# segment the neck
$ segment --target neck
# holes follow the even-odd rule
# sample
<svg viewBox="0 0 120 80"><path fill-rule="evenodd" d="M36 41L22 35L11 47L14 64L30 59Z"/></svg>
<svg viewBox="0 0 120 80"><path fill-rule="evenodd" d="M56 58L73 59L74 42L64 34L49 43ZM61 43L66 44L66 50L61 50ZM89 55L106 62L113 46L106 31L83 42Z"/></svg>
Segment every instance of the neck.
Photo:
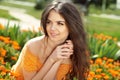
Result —
<svg viewBox="0 0 120 80"><path fill-rule="evenodd" d="M63 43L65 41L52 41L48 36L47 39L47 46L48 46L53 49L57 46Z"/></svg>
<svg viewBox="0 0 120 80"><path fill-rule="evenodd" d="M55 42L48 38L48 44L47 45L52 48L54 49L55 47L59 45L59 43L57 42Z"/></svg>
<svg viewBox="0 0 120 80"><path fill-rule="evenodd" d="M59 41L56 41L58 42L52 41L49 37L45 37L44 40L45 44L44 45L45 51L44 52L44 56L42 57L46 57L45 58L49 56L54 49L59 45L63 43Z"/></svg>

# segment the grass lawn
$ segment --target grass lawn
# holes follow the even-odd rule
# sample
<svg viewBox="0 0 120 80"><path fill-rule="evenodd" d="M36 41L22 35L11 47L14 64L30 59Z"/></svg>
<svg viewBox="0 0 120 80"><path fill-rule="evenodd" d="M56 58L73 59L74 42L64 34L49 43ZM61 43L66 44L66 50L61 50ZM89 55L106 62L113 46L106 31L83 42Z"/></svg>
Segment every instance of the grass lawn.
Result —
<svg viewBox="0 0 120 80"><path fill-rule="evenodd" d="M0 17L2 18L6 18L10 20L20 20L16 18L8 14L10 13L6 10L0 9Z"/></svg>
<svg viewBox="0 0 120 80"><path fill-rule="evenodd" d="M12 7L25 9L27 13L35 17L36 18L40 19L40 16L42 11L40 10L35 10L34 7L21 5L9 3L3 1L1 2L0 3L1 7L3 5L4 6L8 6Z"/></svg>
<svg viewBox="0 0 120 80"><path fill-rule="evenodd" d="M112 35L110 36L117 37L120 41L120 20L116 20L103 18L96 17L90 16L86 17L87 21L85 22L85 26L86 26L88 32L91 33L95 33L93 32L98 33L103 33L107 35Z"/></svg>
<svg viewBox="0 0 120 80"><path fill-rule="evenodd" d="M19 0L22 1L32 2L36 2L38 0ZM18 0L16 0L16 1L17 1Z"/></svg>

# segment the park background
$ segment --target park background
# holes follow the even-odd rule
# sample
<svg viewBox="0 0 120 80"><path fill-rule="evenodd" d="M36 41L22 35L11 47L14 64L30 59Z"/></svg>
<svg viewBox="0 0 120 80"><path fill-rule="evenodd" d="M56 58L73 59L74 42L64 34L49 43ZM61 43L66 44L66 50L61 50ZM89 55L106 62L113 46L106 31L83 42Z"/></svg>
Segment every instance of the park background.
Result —
<svg viewBox="0 0 120 80"><path fill-rule="evenodd" d="M120 0L61 0L63 1L67 1L75 3L77 8L80 10L83 20L86 32L87 32L88 36L88 43L90 51L90 59L91 57L90 64L90 71L89 76L86 80L120 80ZM52 1L53 0L0 0L0 80L14 80L13 76L18 76L18 74L12 73L10 70L17 60L22 49L25 43L31 38L43 35L42 30L40 24L40 19L42 11L47 4L48 3Z"/></svg>

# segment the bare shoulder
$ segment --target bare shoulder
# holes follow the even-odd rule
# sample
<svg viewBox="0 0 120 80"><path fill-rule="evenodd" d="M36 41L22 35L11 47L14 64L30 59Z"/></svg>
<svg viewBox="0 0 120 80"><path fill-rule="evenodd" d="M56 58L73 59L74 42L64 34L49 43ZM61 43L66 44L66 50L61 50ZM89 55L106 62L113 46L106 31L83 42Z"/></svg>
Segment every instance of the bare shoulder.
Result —
<svg viewBox="0 0 120 80"><path fill-rule="evenodd" d="M26 45L29 49L31 52L32 53L36 55L39 53L41 48L43 48L43 43L45 35L44 37L44 35L42 36L36 37L29 40L26 44Z"/></svg>

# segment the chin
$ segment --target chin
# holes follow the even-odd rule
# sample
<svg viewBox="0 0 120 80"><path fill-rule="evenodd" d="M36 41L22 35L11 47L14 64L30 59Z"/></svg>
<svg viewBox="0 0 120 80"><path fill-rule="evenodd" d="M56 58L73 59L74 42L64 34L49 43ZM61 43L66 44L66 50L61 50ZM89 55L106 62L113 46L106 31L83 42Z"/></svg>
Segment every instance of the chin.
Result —
<svg viewBox="0 0 120 80"><path fill-rule="evenodd" d="M66 39L61 38L57 37L55 38L50 38L52 41L57 42L63 43Z"/></svg>

